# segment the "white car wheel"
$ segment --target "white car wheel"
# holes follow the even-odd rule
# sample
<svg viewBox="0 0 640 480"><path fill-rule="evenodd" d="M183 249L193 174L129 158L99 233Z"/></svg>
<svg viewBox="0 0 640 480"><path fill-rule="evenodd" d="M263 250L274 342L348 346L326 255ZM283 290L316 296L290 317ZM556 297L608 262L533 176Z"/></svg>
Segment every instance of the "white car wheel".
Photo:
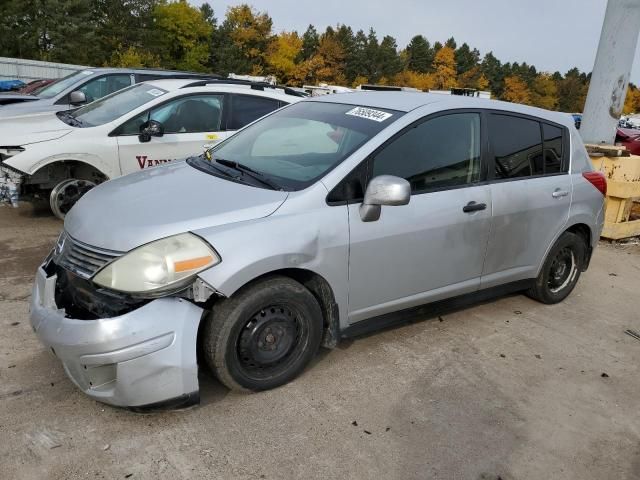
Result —
<svg viewBox="0 0 640 480"><path fill-rule="evenodd" d="M50 197L50 206L51 210L56 217L63 219L76 202L86 193L97 184L89 180L77 179L66 179L57 184L51 192Z"/></svg>

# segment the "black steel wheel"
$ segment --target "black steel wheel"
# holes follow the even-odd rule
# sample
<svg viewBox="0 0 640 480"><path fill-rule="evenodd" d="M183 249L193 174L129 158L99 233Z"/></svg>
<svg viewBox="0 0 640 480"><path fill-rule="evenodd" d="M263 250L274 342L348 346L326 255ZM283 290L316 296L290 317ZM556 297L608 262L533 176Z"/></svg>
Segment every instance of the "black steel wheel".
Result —
<svg viewBox="0 0 640 480"><path fill-rule="evenodd" d="M564 232L551 249L533 286L528 292L529 296L543 303L552 304L563 300L571 293L578 281L581 272L584 268L586 247L584 239L580 236L570 232Z"/></svg>
<svg viewBox="0 0 640 480"><path fill-rule="evenodd" d="M257 391L273 388L286 383L301 373L318 349L322 334L322 315L320 307L314 296L301 284L287 277L274 276L257 282L245 288L230 298L216 304L205 324L202 346L206 361L221 382L232 389Z"/></svg>

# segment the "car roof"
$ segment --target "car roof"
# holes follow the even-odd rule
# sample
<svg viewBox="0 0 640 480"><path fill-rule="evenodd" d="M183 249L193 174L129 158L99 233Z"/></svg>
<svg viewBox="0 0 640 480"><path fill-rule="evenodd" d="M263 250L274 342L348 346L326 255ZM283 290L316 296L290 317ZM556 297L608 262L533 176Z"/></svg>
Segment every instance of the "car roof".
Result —
<svg viewBox="0 0 640 480"><path fill-rule="evenodd" d="M221 80L215 80L215 83L203 85L195 79L160 79L143 82L155 87L172 92L179 90L183 90L186 92L220 92L244 94L248 94L278 99L289 103L297 101L303 98L295 95L286 94L283 88L277 88L263 87L257 83L253 85L249 84L236 83L230 79L228 84ZM196 84L193 86L189 85Z"/></svg>
<svg viewBox="0 0 640 480"><path fill-rule="evenodd" d="M573 125L573 119L564 113L546 110L529 106L507 102L460 95L448 95L418 92L396 91L366 91L364 92L342 93L307 98L303 101L340 103L375 108L394 110L408 112L427 105L436 104L438 110L473 108L496 110L533 116L566 126Z"/></svg>
<svg viewBox="0 0 640 480"><path fill-rule="evenodd" d="M138 68L126 68L104 67L87 67L77 70L80 71L90 71L98 73L137 73L142 74L165 75L169 76L174 75L187 75L199 78L216 77L216 75L203 73L185 71L156 69Z"/></svg>

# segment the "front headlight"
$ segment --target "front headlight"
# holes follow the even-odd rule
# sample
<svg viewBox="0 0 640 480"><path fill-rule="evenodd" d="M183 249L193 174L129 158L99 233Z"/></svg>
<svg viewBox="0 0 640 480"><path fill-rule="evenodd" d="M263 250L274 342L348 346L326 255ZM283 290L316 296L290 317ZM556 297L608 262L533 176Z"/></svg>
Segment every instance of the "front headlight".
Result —
<svg viewBox="0 0 640 480"><path fill-rule="evenodd" d="M178 289L186 284L198 273L221 262L221 259L213 249L203 240L191 233L184 233L156 241L135 249L124 255L101 269L93 278L93 282L101 286L123 292L135 294L150 294Z"/></svg>

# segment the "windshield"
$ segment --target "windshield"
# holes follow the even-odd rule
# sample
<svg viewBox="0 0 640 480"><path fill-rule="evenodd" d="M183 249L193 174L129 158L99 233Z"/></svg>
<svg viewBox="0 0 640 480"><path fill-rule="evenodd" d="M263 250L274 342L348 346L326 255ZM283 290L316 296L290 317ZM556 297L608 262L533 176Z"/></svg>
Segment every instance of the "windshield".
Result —
<svg viewBox="0 0 640 480"><path fill-rule="evenodd" d="M48 85L38 92L38 97L47 99L52 98L59 94L82 79L88 78L89 76L94 75L94 72L89 70L84 70L75 72Z"/></svg>
<svg viewBox="0 0 640 480"><path fill-rule="evenodd" d="M299 190L307 187L345 159L384 128L402 116L402 112L392 110L367 108L343 104L305 101L297 103L278 111L246 128L209 151L212 165L222 162L247 168L256 173L268 178L285 190ZM203 155L190 160L190 164L200 169L208 162Z"/></svg>
<svg viewBox="0 0 640 480"><path fill-rule="evenodd" d="M116 92L91 103L70 113L66 112L62 112L58 115L62 120L80 127L90 127L102 125L115 120L137 108L167 93L167 91L148 84L138 84Z"/></svg>

